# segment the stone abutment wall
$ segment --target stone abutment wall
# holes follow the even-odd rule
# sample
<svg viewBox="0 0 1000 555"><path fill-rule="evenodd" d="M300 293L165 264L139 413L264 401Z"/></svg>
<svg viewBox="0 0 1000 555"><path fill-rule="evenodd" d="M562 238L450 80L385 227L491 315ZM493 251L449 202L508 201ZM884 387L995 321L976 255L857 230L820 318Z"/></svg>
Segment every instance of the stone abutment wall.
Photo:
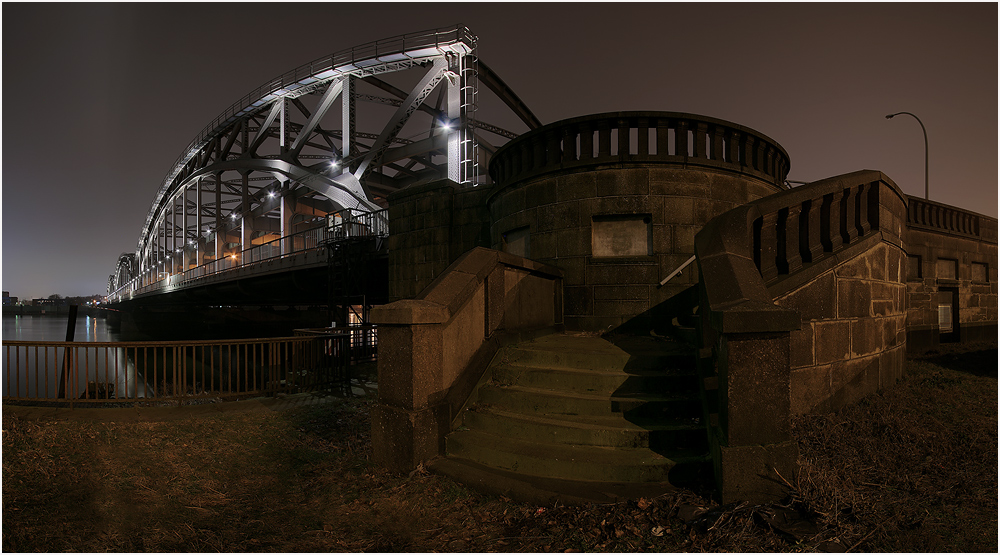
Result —
<svg viewBox="0 0 1000 555"><path fill-rule="evenodd" d="M662 288L658 283L694 254L694 236L712 217L748 202L782 190L790 161L778 143L755 131L729 122L687 114L654 112L622 112L572 118L527 133L496 152L489 169L496 185L489 199L492 247L559 267L564 273L566 327L570 329L605 331L637 318L650 318L647 311L697 282L697 271L693 265Z"/></svg>
<svg viewBox="0 0 1000 555"><path fill-rule="evenodd" d="M940 341L970 341L995 340L997 336L998 301L997 262L997 219L911 196L908 200L906 246L907 330L909 351L916 353L936 348Z"/></svg>

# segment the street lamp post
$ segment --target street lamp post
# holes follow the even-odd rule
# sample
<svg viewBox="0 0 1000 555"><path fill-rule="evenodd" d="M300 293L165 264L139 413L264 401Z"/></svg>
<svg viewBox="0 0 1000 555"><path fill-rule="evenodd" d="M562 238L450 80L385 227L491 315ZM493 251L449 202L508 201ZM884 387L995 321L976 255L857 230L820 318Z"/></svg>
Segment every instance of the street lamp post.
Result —
<svg viewBox="0 0 1000 555"><path fill-rule="evenodd" d="M908 112L900 112L884 116L887 119L891 119L895 116L904 114L912 116L920 125L923 133L925 144L925 200L929 200L929 178L928 169L929 165L928 158L928 142L926 130L922 122L915 114Z"/></svg>

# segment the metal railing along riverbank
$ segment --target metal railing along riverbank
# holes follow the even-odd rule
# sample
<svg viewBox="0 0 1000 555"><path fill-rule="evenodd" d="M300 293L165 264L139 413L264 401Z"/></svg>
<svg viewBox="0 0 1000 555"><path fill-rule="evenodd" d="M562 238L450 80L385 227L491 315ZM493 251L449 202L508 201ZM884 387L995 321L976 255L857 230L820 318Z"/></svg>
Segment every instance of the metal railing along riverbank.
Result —
<svg viewBox="0 0 1000 555"><path fill-rule="evenodd" d="M3 400L35 404L155 404L231 400L269 395L322 390L349 386L351 357L351 334L336 331L280 338L229 340L132 342L61 342L7 341L3 342Z"/></svg>

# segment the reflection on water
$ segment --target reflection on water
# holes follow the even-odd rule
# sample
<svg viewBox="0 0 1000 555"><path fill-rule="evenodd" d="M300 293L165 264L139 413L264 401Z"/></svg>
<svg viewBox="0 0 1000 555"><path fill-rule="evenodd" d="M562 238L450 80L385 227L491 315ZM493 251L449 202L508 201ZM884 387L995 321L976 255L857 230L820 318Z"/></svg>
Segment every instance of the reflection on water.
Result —
<svg viewBox="0 0 1000 555"><path fill-rule="evenodd" d="M93 343L120 341L119 335L110 330L105 319L79 315L76 322L73 347L37 346L25 348L4 347L2 367L3 373L2 387L4 396L35 398L78 397L89 388L97 387L108 396L118 395L132 398L148 396L144 380L137 378L133 354L121 347L98 347ZM65 341L68 316L10 315L3 317L2 341Z"/></svg>
<svg viewBox="0 0 1000 555"><path fill-rule="evenodd" d="M57 316L39 315L3 315L2 340L44 341L65 341L68 321L68 316L64 315ZM101 342L120 341L120 336L110 330L105 319L88 316L78 315L76 323L74 341Z"/></svg>

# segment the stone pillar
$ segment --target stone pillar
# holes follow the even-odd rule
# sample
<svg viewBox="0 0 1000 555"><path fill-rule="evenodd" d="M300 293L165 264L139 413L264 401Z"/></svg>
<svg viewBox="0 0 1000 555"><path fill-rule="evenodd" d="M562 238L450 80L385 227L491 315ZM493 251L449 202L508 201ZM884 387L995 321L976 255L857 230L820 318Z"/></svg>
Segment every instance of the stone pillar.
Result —
<svg viewBox="0 0 1000 555"><path fill-rule="evenodd" d="M788 489L783 480L792 481L796 472L797 444L791 437L789 426L789 332L771 333L735 333L721 335L718 346L718 380L720 391L719 438L712 444L718 455L714 457L719 490L724 503L740 500L755 502L771 501L784 497Z"/></svg>

